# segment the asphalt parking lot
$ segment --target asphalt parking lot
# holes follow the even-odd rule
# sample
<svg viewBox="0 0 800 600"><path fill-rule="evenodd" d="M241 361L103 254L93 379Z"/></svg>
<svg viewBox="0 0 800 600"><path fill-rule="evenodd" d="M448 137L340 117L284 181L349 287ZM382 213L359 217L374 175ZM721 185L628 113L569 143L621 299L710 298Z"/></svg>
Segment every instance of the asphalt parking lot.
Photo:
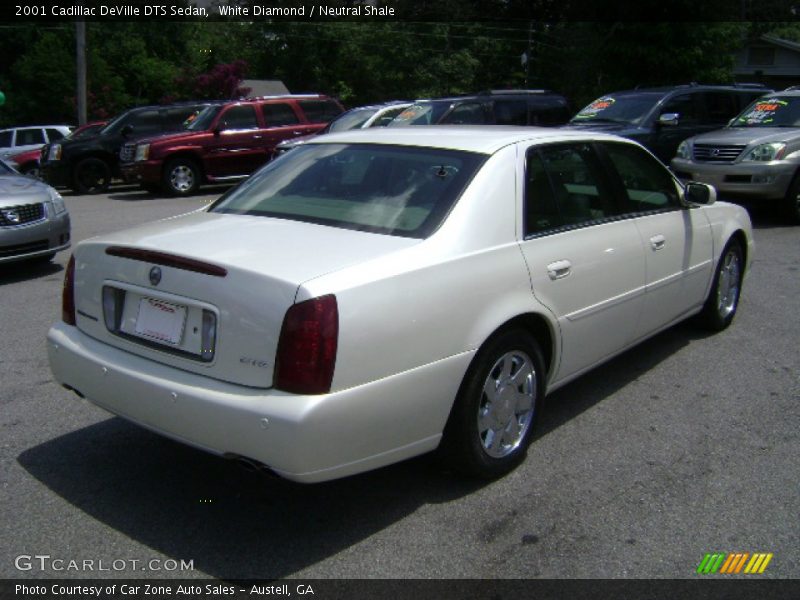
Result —
<svg viewBox="0 0 800 600"><path fill-rule="evenodd" d="M55 385L49 372L44 341L48 327L60 317L60 290L68 253L60 253L51 265L0 267L0 381L0 578L71 577L368 578L697 578L696 569L707 552L763 552L775 555L762 577L800 578L800 437L800 228L785 226L765 210L754 214L756 255L733 327L711 336L686 323L670 329L551 395L525 464L504 479L489 484L464 481L424 457L356 477L314 486L301 486L244 470L238 465L171 442L111 415ZM222 189L186 199L164 199L122 186L100 196L64 195L73 222L73 241L199 208L218 196ZM88 561L93 569L69 569L69 561Z"/></svg>

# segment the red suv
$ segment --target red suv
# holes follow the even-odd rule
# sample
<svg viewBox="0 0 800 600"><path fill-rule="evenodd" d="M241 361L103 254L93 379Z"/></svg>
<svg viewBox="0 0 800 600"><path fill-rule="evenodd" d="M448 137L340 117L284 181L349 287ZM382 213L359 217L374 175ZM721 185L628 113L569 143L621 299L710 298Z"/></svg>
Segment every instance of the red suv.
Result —
<svg viewBox="0 0 800 600"><path fill-rule="evenodd" d="M287 139L316 132L345 109L335 100L321 95L292 95L263 97L212 105L202 110L182 132L143 139L124 145L120 151L121 173L127 182L137 182L150 191L161 189L172 195L188 195L196 191L201 184L229 182L243 179L269 160L276 144Z"/></svg>

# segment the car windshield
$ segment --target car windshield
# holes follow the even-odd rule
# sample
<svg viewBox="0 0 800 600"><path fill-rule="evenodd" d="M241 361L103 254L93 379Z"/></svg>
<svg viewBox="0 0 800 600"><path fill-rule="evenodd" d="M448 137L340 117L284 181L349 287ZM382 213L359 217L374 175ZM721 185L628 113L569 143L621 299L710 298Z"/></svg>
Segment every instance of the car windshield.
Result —
<svg viewBox="0 0 800 600"><path fill-rule="evenodd" d="M393 235L418 238L427 237L438 227L486 157L482 154L429 148L366 144L306 144L272 162L218 200L209 210L213 212L273 217Z"/></svg>
<svg viewBox="0 0 800 600"><path fill-rule="evenodd" d="M417 103L402 112L386 126L393 127L415 125L428 125L438 123L442 117L452 104L450 101L434 101L430 102Z"/></svg>
<svg viewBox="0 0 800 600"><path fill-rule="evenodd" d="M655 105L663 96L663 94L653 93L642 93L638 94L615 94L604 96L595 100L580 111L570 120L570 124L593 122L606 122L639 125Z"/></svg>
<svg viewBox="0 0 800 600"><path fill-rule="evenodd" d="M353 109L343 114L330 122L326 129L329 133L359 128L372 116L377 112L378 108L364 108L360 109Z"/></svg>
<svg viewBox="0 0 800 600"><path fill-rule="evenodd" d="M212 105L203 109L192 118L187 119L188 124L184 123L186 129L192 131L205 131L209 128L217 115L223 107L222 105Z"/></svg>
<svg viewBox="0 0 800 600"><path fill-rule="evenodd" d="M94 136L98 134L104 127L104 124L93 124L91 125L87 125L81 128L70 133L66 138L73 139L81 139Z"/></svg>
<svg viewBox="0 0 800 600"><path fill-rule="evenodd" d="M800 127L800 96L766 96L755 101L731 122L731 127Z"/></svg>
<svg viewBox="0 0 800 600"><path fill-rule="evenodd" d="M101 135L114 135L120 132L123 127L124 127L128 120L129 113L125 112L115 118L104 127L99 133Z"/></svg>

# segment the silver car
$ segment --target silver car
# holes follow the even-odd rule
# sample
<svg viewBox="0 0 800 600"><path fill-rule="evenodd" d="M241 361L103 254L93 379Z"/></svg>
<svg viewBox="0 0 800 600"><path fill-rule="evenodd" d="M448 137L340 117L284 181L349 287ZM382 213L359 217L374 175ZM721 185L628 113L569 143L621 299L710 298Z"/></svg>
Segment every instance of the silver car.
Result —
<svg viewBox="0 0 800 600"><path fill-rule="evenodd" d="M800 223L800 91L789 90L764 96L751 104L725 128L685 140L678 148L677 155L671 162L671 168L680 179L698 181L713 185L721 196L728 198L780 204L789 220L794 223Z"/></svg>
<svg viewBox="0 0 800 600"><path fill-rule="evenodd" d="M0 159L0 264L8 262L32 259L46 261L52 259L56 252L66 249L70 246L70 218L63 199L55 189L40 181L22 175Z"/></svg>

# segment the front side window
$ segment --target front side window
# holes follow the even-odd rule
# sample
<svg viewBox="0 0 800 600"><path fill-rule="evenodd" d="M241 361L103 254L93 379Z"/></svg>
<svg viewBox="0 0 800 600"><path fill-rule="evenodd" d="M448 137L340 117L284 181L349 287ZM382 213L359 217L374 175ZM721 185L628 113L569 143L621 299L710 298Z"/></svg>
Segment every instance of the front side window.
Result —
<svg viewBox="0 0 800 600"><path fill-rule="evenodd" d="M557 144L528 149L526 171L525 196L525 235L563 230L594 223L616 214L612 193L606 181L596 154L589 143Z"/></svg>
<svg viewBox="0 0 800 600"><path fill-rule="evenodd" d="M683 125L696 124L700 122L701 117L698 105L696 101L697 97L696 94L680 94L668 100L662 107L660 111L661 114L676 113L679 115L679 122Z"/></svg>
<svg viewBox="0 0 800 600"><path fill-rule="evenodd" d="M276 160L225 195L210 208L211 212L252 215L288 219L385 234L419 238L427 237L439 226L486 157L475 153L426 148L363 144L305 144Z"/></svg>
<svg viewBox="0 0 800 600"><path fill-rule="evenodd" d="M662 164L656 159L640 148L629 144L619 143L604 143L603 147L621 179L625 190L625 204L623 208L623 213L639 213L680 207L678 193L673 178Z"/></svg>
<svg viewBox="0 0 800 600"><path fill-rule="evenodd" d="M138 136L154 133L161 133L161 118L159 112L156 110L148 110L138 113L132 123L134 134Z"/></svg>
<svg viewBox="0 0 800 600"><path fill-rule="evenodd" d="M226 111L222 115L219 122L219 126L221 130L245 130L258 128L258 123L254 107L251 105L236 105L231 107Z"/></svg>
<svg viewBox="0 0 800 600"><path fill-rule="evenodd" d="M46 130L48 141L52 142L63 138L64 134L60 130L52 128L47 128Z"/></svg>
<svg viewBox="0 0 800 600"><path fill-rule="evenodd" d="M185 128L190 131L204 131L208 130L215 119L222 109L222 105L211 105L202 110L195 116L184 123Z"/></svg>
<svg viewBox="0 0 800 600"><path fill-rule="evenodd" d="M528 125L528 104L526 100L521 99L519 100L497 100L494 105L495 123L501 125Z"/></svg>
<svg viewBox="0 0 800 600"><path fill-rule="evenodd" d="M486 115L483 105L479 103L464 103L457 106L440 122L444 124L486 124Z"/></svg>

